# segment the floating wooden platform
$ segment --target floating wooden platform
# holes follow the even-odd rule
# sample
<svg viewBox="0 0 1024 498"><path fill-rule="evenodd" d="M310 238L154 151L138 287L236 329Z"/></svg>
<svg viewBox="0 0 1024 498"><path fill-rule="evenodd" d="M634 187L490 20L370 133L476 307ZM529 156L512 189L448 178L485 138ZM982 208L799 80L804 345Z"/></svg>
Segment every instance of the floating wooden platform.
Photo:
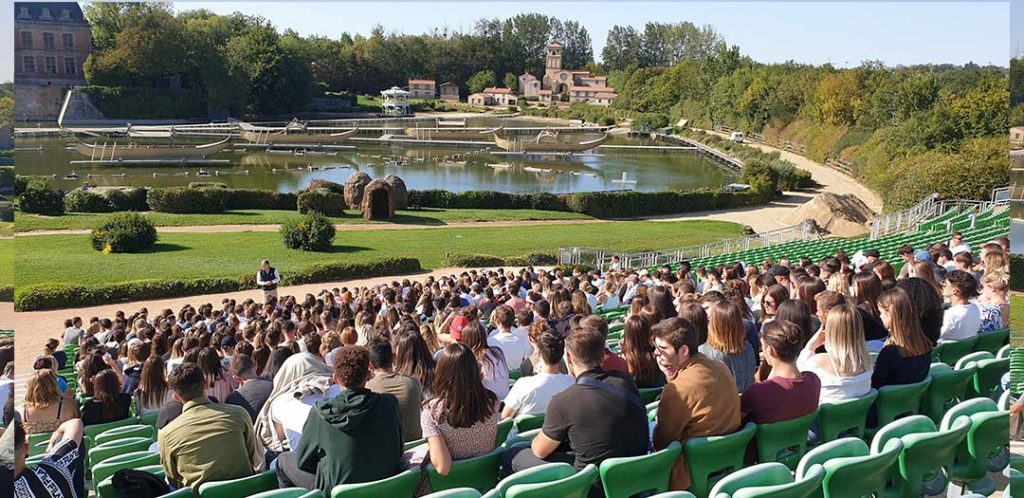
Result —
<svg viewBox="0 0 1024 498"><path fill-rule="evenodd" d="M225 165L230 164L230 160L222 159L141 159L136 160L128 159L116 159L114 160L71 160L68 164L75 165L98 165L102 166L113 165L137 165L141 166L146 165L176 166L183 165L191 166L214 165Z"/></svg>
<svg viewBox="0 0 1024 498"><path fill-rule="evenodd" d="M234 150L251 148L256 149L294 150L307 150L330 149L336 150L347 149L354 149L357 147L350 145L331 145L309 144L286 144L282 143L268 144L260 144L245 142L237 142L232 145Z"/></svg>

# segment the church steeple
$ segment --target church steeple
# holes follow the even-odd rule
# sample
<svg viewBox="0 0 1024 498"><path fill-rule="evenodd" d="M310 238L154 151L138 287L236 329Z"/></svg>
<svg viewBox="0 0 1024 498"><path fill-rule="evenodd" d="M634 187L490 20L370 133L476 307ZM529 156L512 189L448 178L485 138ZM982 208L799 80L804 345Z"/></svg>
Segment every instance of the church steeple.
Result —
<svg viewBox="0 0 1024 498"><path fill-rule="evenodd" d="M563 45L557 41L553 40L546 45L546 70L562 70L562 57Z"/></svg>

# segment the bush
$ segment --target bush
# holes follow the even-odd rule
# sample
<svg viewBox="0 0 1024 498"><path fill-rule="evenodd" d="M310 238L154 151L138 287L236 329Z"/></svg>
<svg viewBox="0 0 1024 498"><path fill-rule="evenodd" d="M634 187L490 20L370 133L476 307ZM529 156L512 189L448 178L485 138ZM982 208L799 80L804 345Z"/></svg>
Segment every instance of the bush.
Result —
<svg viewBox="0 0 1024 498"><path fill-rule="evenodd" d="M557 263L557 258L554 254L542 253L533 253L525 256L505 258L505 266L542 266L553 265Z"/></svg>
<svg viewBox="0 0 1024 498"><path fill-rule="evenodd" d="M157 232L153 224L142 215L135 212L115 213L109 217L99 226L93 229L91 235L91 243L94 249L108 253L114 252L119 253L132 253L141 252L151 248L157 240Z"/></svg>
<svg viewBox="0 0 1024 498"><path fill-rule="evenodd" d="M32 181L27 184L25 189L20 196L20 208L22 212L39 214L53 216L58 216L63 215L65 211L63 191L51 189L47 183L36 181Z"/></svg>
<svg viewBox="0 0 1024 498"><path fill-rule="evenodd" d="M147 200L150 209L160 212L183 214L197 214L220 213L226 210L228 197L220 189L208 188L193 189L185 187L169 187L167 188L154 188L149 190Z"/></svg>
<svg viewBox="0 0 1024 498"><path fill-rule="evenodd" d="M442 260L443 267L464 267L469 268L505 266L505 260L499 257L487 255L446 255Z"/></svg>
<svg viewBox="0 0 1024 498"><path fill-rule="evenodd" d="M113 208L105 197L97 193L92 191L76 189L68 193L64 198L65 212L98 213L112 212Z"/></svg>
<svg viewBox="0 0 1024 498"><path fill-rule="evenodd" d="M147 198L148 192L146 188L140 187L134 187L130 188L121 188L108 190L105 195L107 201L110 205L113 211L147 211L150 209L147 202Z"/></svg>
<svg viewBox="0 0 1024 498"><path fill-rule="evenodd" d="M343 195L324 188L311 191L306 191L298 194L296 203L298 211L303 214L311 212L316 212L328 216L340 216L344 214L344 210L345 204Z"/></svg>
<svg viewBox="0 0 1024 498"><path fill-rule="evenodd" d="M331 192L344 195L344 185L334 182L318 179L313 179L308 186L303 192L314 192L321 189L325 189Z"/></svg>
<svg viewBox="0 0 1024 498"><path fill-rule="evenodd" d="M297 206L297 194L293 193L279 193L272 190L250 189L224 189L220 191L227 197L227 209L253 209L276 210L296 210Z"/></svg>
<svg viewBox="0 0 1024 498"><path fill-rule="evenodd" d="M188 188L217 188L224 189L228 188L227 183L217 182L191 182L188 184Z"/></svg>
<svg viewBox="0 0 1024 498"><path fill-rule="evenodd" d="M0 190L13 189L15 185L15 171L13 166L5 166L0 168Z"/></svg>
<svg viewBox="0 0 1024 498"><path fill-rule="evenodd" d="M14 298L14 286L0 286L0 302L13 302Z"/></svg>
<svg viewBox="0 0 1024 498"><path fill-rule="evenodd" d="M0 221L9 222L14 222L14 207L12 202L8 201L0 201Z"/></svg>
<svg viewBox="0 0 1024 498"><path fill-rule="evenodd" d="M294 249L301 249L307 251L326 251L332 246L336 231L335 227L330 219L317 212L313 212L305 216L288 220L282 226L280 231L283 237L285 246Z"/></svg>
<svg viewBox="0 0 1024 498"><path fill-rule="evenodd" d="M96 305L133 300L147 300L241 291L255 289L255 277L251 273L234 278L215 278L176 280L146 280L103 285L45 284L18 288L13 294L16 311L31 311ZM343 264L339 263L315 264L293 274L285 274L283 282L289 285L329 282L346 279L379 277L387 275L416 272L421 270L420 262L412 258L388 258L372 262ZM0 301L4 300L3 288L0 288Z"/></svg>

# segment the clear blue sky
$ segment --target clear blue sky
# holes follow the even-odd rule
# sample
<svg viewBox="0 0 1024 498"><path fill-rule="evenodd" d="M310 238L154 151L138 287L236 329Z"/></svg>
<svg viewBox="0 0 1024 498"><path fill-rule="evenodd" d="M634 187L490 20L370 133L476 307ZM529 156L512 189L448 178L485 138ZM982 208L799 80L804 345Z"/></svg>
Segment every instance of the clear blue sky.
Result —
<svg viewBox="0 0 1024 498"><path fill-rule="evenodd" d="M382 24L388 32L415 34L437 27L470 32L477 18L507 18L522 12L540 12L563 19L575 19L586 26L594 43L594 54L599 58L608 29L616 24L641 27L648 21L689 21L697 25L710 24L745 54L761 62L795 61L818 64L830 62L838 66L854 66L865 60L881 60L890 65L922 63L964 63L970 61L1006 65L1008 52L1015 53L1024 48L1024 36L1010 36L1010 8L1006 0L993 2L974 1L960 2L713 2L411 2L176 2L176 11L205 8L221 13L237 11L264 16L280 29L291 28L304 35L313 33L337 38L342 32L368 34L374 25ZM9 80L13 74L11 36L0 36L0 79ZM1012 0L1015 19L1020 19L1015 32L1024 32L1024 0ZM0 30L11 34L13 8L0 9Z"/></svg>

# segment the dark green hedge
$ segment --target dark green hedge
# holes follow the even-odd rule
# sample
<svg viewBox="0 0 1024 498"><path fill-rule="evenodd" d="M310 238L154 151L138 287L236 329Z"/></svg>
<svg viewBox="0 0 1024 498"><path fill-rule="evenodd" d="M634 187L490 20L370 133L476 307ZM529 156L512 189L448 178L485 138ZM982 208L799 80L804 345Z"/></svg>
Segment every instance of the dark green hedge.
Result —
<svg viewBox="0 0 1024 498"><path fill-rule="evenodd" d="M227 210L242 209L283 210L293 211L297 209L297 203L298 195L294 193L279 193L272 190L250 189L224 189L220 191L227 197Z"/></svg>
<svg viewBox="0 0 1024 498"><path fill-rule="evenodd" d="M160 212L184 214L209 213L221 213L227 209L227 197L222 190L214 188L207 188L193 189L185 187L171 187L169 188L155 188L148 191L147 202L151 210Z"/></svg>
<svg viewBox="0 0 1024 498"><path fill-rule="evenodd" d="M1010 289L1016 291L1024 291L1024 256L1016 255L1011 255L1010 282Z"/></svg>
<svg viewBox="0 0 1024 498"><path fill-rule="evenodd" d="M325 189L336 194L344 194L344 186L338 183L329 181L327 180L315 179L314 178L303 192L313 192L321 189Z"/></svg>
<svg viewBox="0 0 1024 498"><path fill-rule="evenodd" d="M15 196L20 196L26 189L29 183L38 183L48 187L50 184L50 178L45 176L35 175L16 175L14 183L15 191Z"/></svg>
<svg viewBox="0 0 1024 498"><path fill-rule="evenodd" d="M14 207L12 202L8 201L0 201L0 221L9 222L14 222Z"/></svg>
<svg viewBox="0 0 1024 498"><path fill-rule="evenodd" d="M747 206L768 201L768 194L755 192L747 193L735 193L710 190L654 192L592 192L556 195L547 193L514 194L486 191L451 192L440 190L410 191L410 203L426 207L451 208L506 209L536 209L582 213L601 218L645 216L655 214L672 214L693 211Z"/></svg>
<svg viewBox="0 0 1024 498"><path fill-rule="evenodd" d="M447 255L442 261L442 265L446 267L498 267L507 266L511 267L516 266L544 266L553 265L557 262L557 258L553 254L539 253L534 253L525 256L503 257L488 255L473 255L451 254Z"/></svg>
<svg viewBox="0 0 1024 498"><path fill-rule="evenodd" d="M15 184L15 171L13 166L4 166L0 168L0 189L4 189L13 188Z"/></svg>
<svg viewBox="0 0 1024 498"><path fill-rule="evenodd" d="M47 183L36 181L31 181L19 197L19 205L22 212L53 216L59 216L64 214L64 191L50 188Z"/></svg>
<svg viewBox="0 0 1024 498"><path fill-rule="evenodd" d="M127 211L145 211L149 210L147 202L147 189L140 187L110 190L103 194L93 190L74 190L68 193L64 199L65 210L68 212L101 213Z"/></svg>
<svg viewBox="0 0 1024 498"><path fill-rule="evenodd" d="M13 302L14 298L14 286L0 286L0 302Z"/></svg>
<svg viewBox="0 0 1024 498"><path fill-rule="evenodd" d="M331 191L325 188L321 188L314 191L305 191L299 194L296 202L298 211L303 214L311 212L318 212L327 216L343 216L345 205L343 195Z"/></svg>
<svg viewBox="0 0 1024 498"><path fill-rule="evenodd" d="M124 189L115 189L107 191L105 195L107 201L111 206L113 211L146 211L150 209L147 201L148 193L147 189L142 187L135 187Z"/></svg>
<svg viewBox="0 0 1024 498"><path fill-rule="evenodd" d="M168 298L250 290L256 290L254 274L247 274L234 278L214 278L183 280L149 280L94 286L85 286L74 284L44 284L19 288L14 294L14 302L16 311L30 311L99 305L118 302ZM411 258L389 258L367 263L331 263L315 264L293 274L284 273L283 280L284 285L294 285L329 282L357 278L370 278L421 271L419 260ZM3 295L0 288L0 301Z"/></svg>

